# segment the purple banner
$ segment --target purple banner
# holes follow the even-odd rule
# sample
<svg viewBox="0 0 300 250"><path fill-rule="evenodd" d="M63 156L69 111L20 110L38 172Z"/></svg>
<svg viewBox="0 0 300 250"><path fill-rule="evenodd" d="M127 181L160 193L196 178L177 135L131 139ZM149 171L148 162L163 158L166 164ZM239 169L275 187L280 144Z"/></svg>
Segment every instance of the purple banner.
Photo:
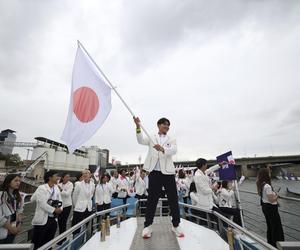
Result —
<svg viewBox="0 0 300 250"><path fill-rule="evenodd" d="M231 151L228 152L223 154L219 156L217 156L217 163L227 162L224 164L220 167L219 172L219 176L220 180L236 180L235 162Z"/></svg>

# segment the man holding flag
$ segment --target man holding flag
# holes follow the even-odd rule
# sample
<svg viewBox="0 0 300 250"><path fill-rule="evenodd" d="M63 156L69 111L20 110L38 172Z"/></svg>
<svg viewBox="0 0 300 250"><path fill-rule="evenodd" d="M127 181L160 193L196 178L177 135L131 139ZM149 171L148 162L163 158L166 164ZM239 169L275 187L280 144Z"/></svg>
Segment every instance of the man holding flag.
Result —
<svg viewBox="0 0 300 250"><path fill-rule="evenodd" d="M73 69L71 95L68 117L66 123L62 136L62 140L65 141L68 147L69 153L73 153L78 148L91 138L102 125L111 111L111 90L113 90L133 117L136 125L137 139L139 144L146 145L149 147L149 152L146 160L144 164L144 170L149 171L149 192L147 204L145 225L142 235L145 239L151 237L152 231L151 225L155 214L156 207L162 191L162 186L165 189L168 199L171 211L173 227L172 230L179 238L185 236L179 226L180 220L180 216L177 191L175 179L175 168L171 157L176 154L177 150L176 140L167 135L171 121L165 118L161 118L157 123L159 132L155 136L151 137L140 123L139 118L135 118L134 114L127 104L109 80L104 74L80 42L78 40L78 48ZM141 130L142 129L148 137L143 137Z"/></svg>
<svg viewBox="0 0 300 250"><path fill-rule="evenodd" d="M138 117L134 117L134 121L136 125L136 134L138 143L149 147L148 155L144 163L143 169L150 172L149 177L149 186L147 204L144 227L142 234L142 238L150 238L152 234L152 227L151 227L155 213L156 207L162 191L162 186L165 189L170 207L173 225L172 230L177 237L185 237L179 225L180 221L180 216L177 191L175 179L175 168L171 157L177 153L177 147L176 140L166 134L169 130L170 122L168 119L164 118L159 119L157 123L158 129L158 133L152 137L145 137L142 135L140 121Z"/></svg>

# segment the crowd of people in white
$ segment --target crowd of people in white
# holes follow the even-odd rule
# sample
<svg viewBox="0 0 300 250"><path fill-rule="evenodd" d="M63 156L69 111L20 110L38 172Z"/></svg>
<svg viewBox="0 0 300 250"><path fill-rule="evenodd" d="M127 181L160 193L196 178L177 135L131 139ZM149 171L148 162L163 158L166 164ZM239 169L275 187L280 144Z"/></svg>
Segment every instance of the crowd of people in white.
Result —
<svg viewBox="0 0 300 250"><path fill-rule="evenodd" d="M110 174L107 172L101 174L99 180L96 180L89 170L84 170L74 183L70 181L70 175L66 173L59 176L55 171L51 170L45 173L45 184L39 186L30 200L36 202L36 207L34 216L32 220L33 230L33 237L32 241L36 249L54 238L58 226L60 235L66 230L71 211L73 211L72 219L72 226L86 218L92 213L96 211L108 210L111 206L112 199L121 199L125 205L129 196L139 199L146 199L148 186L148 173L142 169L137 168L130 172L126 172L126 170L114 171ZM234 187L231 182L224 181L221 183L214 180L214 171L218 169L219 165L207 168L207 161L203 159L199 159L196 163L197 168L193 169L185 168L177 168L175 177L179 200L207 210L213 209L234 216L234 221L240 224L239 210L236 207L236 201ZM21 231L23 203L19 196L18 190L20 183L20 178L17 174L5 177L7 178L0 194L1 199L0 220L0 231L1 243L12 243L16 235ZM202 217L200 212L194 210L193 212ZM2 199L3 196L7 196L11 199Z"/></svg>

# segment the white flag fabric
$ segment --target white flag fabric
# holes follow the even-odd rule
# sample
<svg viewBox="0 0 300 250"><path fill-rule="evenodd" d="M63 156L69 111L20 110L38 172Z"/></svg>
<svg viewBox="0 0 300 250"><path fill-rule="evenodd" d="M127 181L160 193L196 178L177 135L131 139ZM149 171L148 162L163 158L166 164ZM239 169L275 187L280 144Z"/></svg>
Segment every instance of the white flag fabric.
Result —
<svg viewBox="0 0 300 250"><path fill-rule="evenodd" d="M100 175L99 177L100 173L100 166L98 166L94 173L94 177L97 182L99 181Z"/></svg>
<svg viewBox="0 0 300 250"><path fill-rule="evenodd" d="M61 138L67 145L70 153L72 153L92 137L105 121L111 110L111 89L105 82L101 73L80 45L79 43L78 46L73 68L71 94L70 103L68 115L65 127Z"/></svg>

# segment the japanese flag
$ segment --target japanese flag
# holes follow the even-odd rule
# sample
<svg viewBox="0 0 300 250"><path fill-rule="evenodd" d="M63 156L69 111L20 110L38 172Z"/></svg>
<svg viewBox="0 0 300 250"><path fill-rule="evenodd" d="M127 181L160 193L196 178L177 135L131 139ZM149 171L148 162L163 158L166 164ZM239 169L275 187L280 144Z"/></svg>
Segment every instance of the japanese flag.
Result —
<svg viewBox="0 0 300 250"><path fill-rule="evenodd" d="M102 125L108 116L111 110L111 88L106 84L102 75L80 44L78 44L77 51L73 68L71 94L68 116L61 139L67 144L70 154L73 152L91 138Z"/></svg>

